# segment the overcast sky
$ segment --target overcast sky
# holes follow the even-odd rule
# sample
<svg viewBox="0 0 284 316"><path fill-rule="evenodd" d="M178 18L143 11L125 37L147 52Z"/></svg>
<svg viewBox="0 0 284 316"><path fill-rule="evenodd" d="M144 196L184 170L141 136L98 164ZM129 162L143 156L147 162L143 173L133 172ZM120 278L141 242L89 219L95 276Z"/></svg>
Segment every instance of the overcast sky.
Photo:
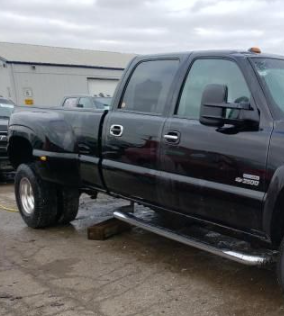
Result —
<svg viewBox="0 0 284 316"><path fill-rule="evenodd" d="M284 54L284 0L278 0L169 0L0 0L0 41L39 44L66 47L87 48L101 50L141 53L183 51L197 49L215 49L226 48L247 49L252 46L259 46L263 51Z"/></svg>

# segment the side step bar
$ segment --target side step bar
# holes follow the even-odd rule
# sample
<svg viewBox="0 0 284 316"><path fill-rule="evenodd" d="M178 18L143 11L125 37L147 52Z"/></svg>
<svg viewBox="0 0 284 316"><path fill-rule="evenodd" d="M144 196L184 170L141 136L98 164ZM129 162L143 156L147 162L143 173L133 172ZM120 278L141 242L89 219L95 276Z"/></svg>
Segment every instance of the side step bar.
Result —
<svg viewBox="0 0 284 316"><path fill-rule="evenodd" d="M154 224L140 217L136 217L134 213L120 210L116 210L113 214L115 218L131 225L136 226L151 232L170 239L208 252L236 262L244 264L250 266L262 266L274 262L277 252L270 250L256 250L248 253L237 250L227 247L218 247L218 245L210 244L204 240L188 235L182 234L178 232L159 225L155 222Z"/></svg>

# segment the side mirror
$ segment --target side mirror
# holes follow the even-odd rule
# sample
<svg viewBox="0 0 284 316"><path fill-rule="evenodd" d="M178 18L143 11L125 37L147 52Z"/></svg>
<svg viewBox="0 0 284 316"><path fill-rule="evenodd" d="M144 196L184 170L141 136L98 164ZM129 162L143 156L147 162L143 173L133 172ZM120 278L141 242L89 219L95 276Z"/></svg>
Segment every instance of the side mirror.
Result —
<svg viewBox="0 0 284 316"><path fill-rule="evenodd" d="M222 127L226 124L236 126L240 126L246 123L255 127L259 122L259 117L258 113L251 108L250 104L246 98L242 97L238 99L240 103L227 103L228 94L228 90L227 86L223 85L215 84L210 84L212 85L207 85L203 93L202 97L200 113L200 123L204 125L218 127ZM226 112L230 109L230 113Z"/></svg>
<svg viewBox="0 0 284 316"><path fill-rule="evenodd" d="M201 102L200 117L200 123L204 125L211 126L222 127L224 124L223 120L226 115L226 108L219 106L215 106L218 105L224 104L227 102L228 90L227 86L215 84L210 84L212 85L207 85L203 93Z"/></svg>
<svg viewBox="0 0 284 316"><path fill-rule="evenodd" d="M81 104L77 104L77 107L79 108L83 108L85 107Z"/></svg>

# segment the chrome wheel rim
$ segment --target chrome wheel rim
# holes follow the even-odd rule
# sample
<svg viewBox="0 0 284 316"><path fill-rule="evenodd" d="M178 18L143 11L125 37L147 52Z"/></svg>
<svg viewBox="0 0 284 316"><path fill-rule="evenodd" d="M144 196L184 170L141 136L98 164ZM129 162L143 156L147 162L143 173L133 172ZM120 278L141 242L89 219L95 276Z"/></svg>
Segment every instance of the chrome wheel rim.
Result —
<svg viewBox="0 0 284 316"><path fill-rule="evenodd" d="M21 179L19 187L20 187L20 196L22 208L24 213L29 216L33 214L34 210L34 195L31 183L30 182L27 178L22 178L24 179Z"/></svg>

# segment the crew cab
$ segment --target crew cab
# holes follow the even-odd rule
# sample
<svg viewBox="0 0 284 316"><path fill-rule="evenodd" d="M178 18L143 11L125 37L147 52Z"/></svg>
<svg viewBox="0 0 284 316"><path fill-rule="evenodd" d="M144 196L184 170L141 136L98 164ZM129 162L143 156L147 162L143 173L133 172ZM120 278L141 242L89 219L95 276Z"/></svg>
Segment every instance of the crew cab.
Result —
<svg viewBox="0 0 284 316"><path fill-rule="evenodd" d="M249 51L208 51L173 54L138 56L128 66L117 88L109 111L102 110L63 108L42 109L38 108L20 108L11 116L9 130L9 155L12 165L16 168L15 191L19 210L27 225L34 228L46 227L74 220L77 214L79 196L82 191L94 196L99 192L126 199L148 207L152 215L144 217L138 212L131 210L115 210L114 215L118 219L181 242L248 265L263 265L277 260L278 279L284 290L284 146L284 60L282 56L266 55L253 49ZM241 248L242 242L250 245Z"/></svg>
<svg viewBox="0 0 284 316"><path fill-rule="evenodd" d="M1 174L12 171L13 169L11 165L9 160L7 151L8 139L8 122L11 115L14 109L15 105L11 100L4 98L0 96L0 174Z"/></svg>

